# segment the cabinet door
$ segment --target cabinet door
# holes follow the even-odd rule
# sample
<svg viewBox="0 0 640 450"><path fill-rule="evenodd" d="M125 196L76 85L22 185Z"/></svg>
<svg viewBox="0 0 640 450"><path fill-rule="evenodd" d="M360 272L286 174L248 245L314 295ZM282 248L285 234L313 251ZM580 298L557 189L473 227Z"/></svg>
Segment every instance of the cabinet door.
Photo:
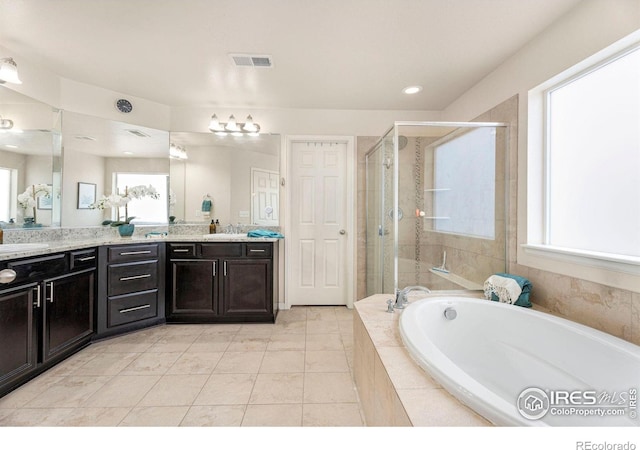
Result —
<svg viewBox="0 0 640 450"><path fill-rule="evenodd" d="M209 316L218 314L217 307L217 280L218 260L172 260L171 265L172 276L171 283L171 292L168 316L188 315Z"/></svg>
<svg viewBox="0 0 640 450"><path fill-rule="evenodd" d="M268 259L239 259L237 260L224 260L223 265L223 316L228 317L235 317L248 320L260 318L273 313L273 306L272 302L273 294L273 283L272 262Z"/></svg>
<svg viewBox="0 0 640 450"><path fill-rule="evenodd" d="M46 293L43 305L43 362L71 348L92 334L94 330L93 321L93 312L95 281L95 270L88 270L45 281L44 288Z"/></svg>
<svg viewBox="0 0 640 450"><path fill-rule="evenodd" d="M2 348L0 352L0 396L9 388L12 382L35 368L37 356L36 343L36 331L34 315L34 295L35 283L27 287L6 291L0 295L0 341Z"/></svg>

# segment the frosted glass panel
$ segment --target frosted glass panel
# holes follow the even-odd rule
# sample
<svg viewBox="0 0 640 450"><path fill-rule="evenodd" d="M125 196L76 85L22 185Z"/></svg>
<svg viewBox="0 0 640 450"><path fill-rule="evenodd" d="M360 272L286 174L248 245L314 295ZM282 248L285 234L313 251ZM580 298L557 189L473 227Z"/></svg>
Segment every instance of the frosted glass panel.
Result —
<svg viewBox="0 0 640 450"><path fill-rule="evenodd" d="M635 51L565 85L549 93L549 143L548 244L561 247L634 256L640 256L640 186L638 176L640 172L640 50Z"/></svg>
<svg viewBox="0 0 640 450"><path fill-rule="evenodd" d="M9 222L11 213L11 169L0 168L0 221Z"/></svg>
<svg viewBox="0 0 640 450"><path fill-rule="evenodd" d="M492 126L469 131L437 146L435 150L435 189L426 191L426 195L433 194L434 213L435 219L426 219L434 221L434 230L493 239L495 235L495 130Z"/></svg>

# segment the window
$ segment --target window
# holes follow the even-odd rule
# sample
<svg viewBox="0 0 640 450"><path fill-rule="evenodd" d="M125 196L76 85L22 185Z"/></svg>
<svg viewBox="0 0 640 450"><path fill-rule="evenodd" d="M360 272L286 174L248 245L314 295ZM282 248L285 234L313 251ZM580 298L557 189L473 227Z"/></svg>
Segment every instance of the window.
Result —
<svg viewBox="0 0 640 450"><path fill-rule="evenodd" d="M546 141L543 245L589 253L608 254L614 257L640 257L640 47L637 46L548 89L545 94Z"/></svg>
<svg viewBox="0 0 640 450"><path fill-rule="evenodd" d="M132 223L168 223L168 174L160 174L115 173L115 183L117 191L120 195L124 195L126 189L136 186L142 185L147 186L151 185L155 189L159 198L155 199L148 196L130 201L127 206L127 213L129 217L135 217Z"/></svg>
<svg viewBox="0 0 640 450"><path fill-rule="evenodd" d="M433 229L437 231L490 239L495 238L495 164L496 132L494 127L483 127L469 131L435 147L434 156L434 174L435 184L434 188L426 191L427 195L433 195L434 213L435 217Z"/></svg>
<svg viewBox="0 0 640 450"><path fill-rule="evenodd" d="M16 217L17 187L17 170L6 168L0 168L0 222L9 222L10 219Z"/></svg>

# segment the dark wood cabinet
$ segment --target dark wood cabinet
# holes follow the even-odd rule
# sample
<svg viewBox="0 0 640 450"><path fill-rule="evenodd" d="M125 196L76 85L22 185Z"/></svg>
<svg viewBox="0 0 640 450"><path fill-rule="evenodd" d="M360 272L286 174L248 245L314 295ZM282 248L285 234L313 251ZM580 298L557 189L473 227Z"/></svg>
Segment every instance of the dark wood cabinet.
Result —
<svg viewBox="0 0 640 450"><path fill-rule="evenodd" d="M164 311L165 273L164 262L165 248L164 243L144 243L107 246L101 247L99 253L99 282L97 308L97 339L145 327L164 322Z"/></svg>
<svg viewBox="0 0 640 450"><path fill-rule="evenodd" d="M35 370L37 362L37 345L36 308L35 299L38 287L35 283L13 289L7 289L0 293L0 341L2 348L0 355L0 395L3 395L23 381Z"/></svg>
<svg viewBox="0 0 640 450"><path fill-rule="evenodd" d="M15 271L15 279L6 285L0 285L0 341L2 348L0 355L0 395L4 394L65 358L89 343L94 332L94 305L96 284L95 257L95 248L75 254L71 252L55 254L36 258L25 258L6 262L0 267Z"/></svg>
<svg viewBox="0 0 640 450"><path fill-rule="evenodd" d="M95 298L95 269L85 269L85 270L45 281L43 287L45 294L42 303L43 314L42 361L46 362L56 357L94 333L94 315L93 310Z"/></svg>
<svg viewBox="0 0 640 450"><path fill-rule="evenodd" d="M277 284L277 274L274 270L274 243L270 242L259 243L235 242L213 243L205 242L196 244L168 243L168 252L170 256L168 266L172 276L168 279L167 322L274 322L277 311L277 295L274 288Z"/></svg>

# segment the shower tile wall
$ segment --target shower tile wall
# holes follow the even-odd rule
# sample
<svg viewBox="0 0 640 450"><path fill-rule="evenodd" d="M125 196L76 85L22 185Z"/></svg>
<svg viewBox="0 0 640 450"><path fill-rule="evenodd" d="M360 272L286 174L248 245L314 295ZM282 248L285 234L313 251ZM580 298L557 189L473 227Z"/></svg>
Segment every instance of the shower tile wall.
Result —
<svg viewBox="0 0 640 450"><path fill-rule="evenodd" d="M516 260L517 240L517 218L518 130L517 126L518 110L518 96L514 96L474 120L483 121L505 122L510 124L509 136L508 205L507 237L508 251L507 268L508 272L528 277L534 286L531 297L532 301L548 309L552 312L640 345L640 293L628 291L551 272L518 265ZM358 300L366 296L366 269L364 265L366 258L364 217L366 212L364 198L365 183L364 170L360 170L358 176L358 261ZM357 142L359 167L364 167L364 155L377 141L379 137L358 137ZM460 250L459 254L452 250L448 251L447 258L452 266L457 264L456 260L465 250L477 254L477 249L467 248L461 243L452 243L451 247ZM421 247L421 254L439 264L441 256L440 247ZM423 282L429 286L429 281Z"/></svg>

